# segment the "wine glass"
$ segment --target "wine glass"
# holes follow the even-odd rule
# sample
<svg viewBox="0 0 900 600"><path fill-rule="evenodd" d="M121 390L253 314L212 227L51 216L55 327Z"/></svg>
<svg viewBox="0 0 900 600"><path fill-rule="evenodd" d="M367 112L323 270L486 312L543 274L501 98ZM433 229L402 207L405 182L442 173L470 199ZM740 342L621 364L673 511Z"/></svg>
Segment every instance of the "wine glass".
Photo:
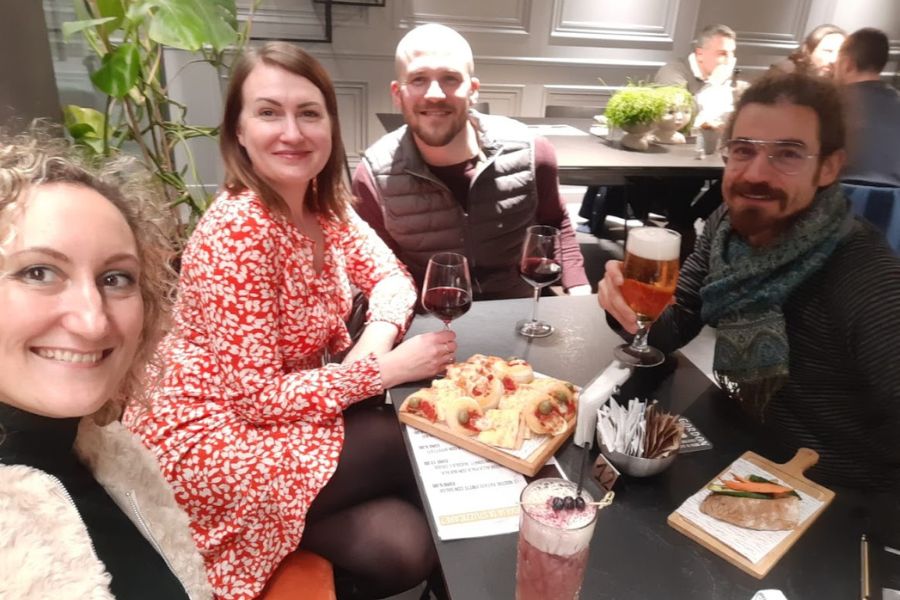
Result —
<svg viewBox="0 0 900 600"><path fill-rule="evenodd" d="M656 227L640 227L629 230L623 270L624 280L621 292L627 304L637 315L638 330L630 345L624 344L615 348L614 353L617 359L628 365L639 367L649 367L661 364L665 358L664 353L646 344L650 327L672 300L678 279L681 235L673 230Z"/></svg>
<svg viewBox="0 0 900 600"><path fill-rule="evenodd" d="M519 269L521 277L528 283L534 287L534 298L532 316L530 320L521 320L516 324L517 332L524 336L533 338L549 336L553 332L553 328L550 324L537 320L538 305L541 289L556 282L561 276L562 266L560 261L561 245L560 231L556 227L538 225L528 227L523 246Z"/></svg>
<svg viewBox="0 0 900 600"><path fill-rule="evenodd" d="M470 309L472 301L471 283L467 259L461 254L449 252L435 253L429 260L426 269L422 298L422 305L425 310L433 314L443 321L445 329L450 329L450 321L463 315Z"/></svg>

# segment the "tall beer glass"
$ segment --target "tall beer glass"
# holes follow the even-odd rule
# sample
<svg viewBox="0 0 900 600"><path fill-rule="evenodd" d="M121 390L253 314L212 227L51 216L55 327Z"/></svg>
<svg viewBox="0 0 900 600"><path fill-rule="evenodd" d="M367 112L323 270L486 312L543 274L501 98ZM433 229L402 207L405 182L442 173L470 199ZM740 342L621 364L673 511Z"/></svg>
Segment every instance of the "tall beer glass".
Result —
<svg viewBox="0 0 900 600"><path fill-rule="evenodd" d="M663 353L647 344L647 338L651 324L656 320L670 302L674 294L678 277L681 236L676 231L655 227L640 227L629 230L623 271L624 281L621 291L626 302L637 315L638 330L630 345L621 345L615 349L615 356L625 364L642 367L657 366L666 359Z"/></svg>

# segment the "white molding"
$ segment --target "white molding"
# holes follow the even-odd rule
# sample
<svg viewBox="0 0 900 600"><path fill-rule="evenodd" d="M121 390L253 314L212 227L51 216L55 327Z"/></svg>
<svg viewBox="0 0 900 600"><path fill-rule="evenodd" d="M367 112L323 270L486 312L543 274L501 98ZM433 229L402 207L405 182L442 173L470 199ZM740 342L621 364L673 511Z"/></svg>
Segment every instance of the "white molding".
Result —
<svg viewBox="0 0 900 600"><path fill-rule="evenodd" d="M482 84L479 90L478 100L489 102L491 114L498 114L512 116L521 114L526 86L521 84ZM497 109L501 103L506 103L508 110L501 111Z"/></svg>
<svg viewBox="0 0 900 600"><path fill-rule="evenodd" d="M317 39L321 38L324 42L325 34L325 19L320 17L315 5L309 0L309 6L304 8L280 8L276 9L259 7L254 14L251 38L269 38L286 40ZM239 22L245 21L249 13L248 8L239 6L237 12Z"/></svg>
<svg viewBox="0 0 900 600"><path fill-rule="evenodd" d="M786 33L744 31L736 30L738 48L751 48L755 49L780 51L785 50L792 51L799 47L806 35L807 24L812 6L813 0L802 0L802 2L794 3L794 13Z"/></svg>
<svg viewBox="0 0 900 600"><path fill-rule="evenodd" d="M476 15L463 15L451 12L434 12L416 11L412 0L391 0L395 5L395 20L399 29L410 29L426 23L437 22L448 26L462 33L471 32L494 34L528 35L532 9L532 0L513 0L514 4L509 17L500 17L488 18ZM484 0L495 4L498 0ZM446 2L446 6L454 6L454 3Z"/></svg>
<svg viewBox="0 0 900 600"><path fill-rule="evenodd" d="M676 24L680 0L665 0L663 25L634 24L628 26L606 25L586 22L564 21L563 16L565 0L553 0L550 34L551 41L556 43L594 45L614 45L624 43L647 45L662 45L670 47L674 42Z"/></svg>
<svg viewBox="0 0 900 600"><path fill-rule="evenodd" d="M544 85L542 96L542 115L547 105L580 106L596 106L601 112L610 97L623 86L598 86L576 85Z"/></svg>
<svg viewBox="0 0 900 600"><path fill-rule="evenodd" d="M339 105L344 101L344 110L339 110L341 125L342 138L348 162L352 160L358 163L361 153L368 147L367 136L369 121L369 103L368 82L362 81L336 80L334 86ZM351 103L352 108L348 111L346 107L347 102Z"/></svg>
<svg viewBox="0 0 900 600"><path fill-rule="evenodd" d="M598 67L624 69L650 69L655 70L662 66L667 61L651 60L590 58L533 56L500 56L480 55L475 57L476 76L480 65L550 66L556 67L593 68ZM363 53L352 51L340 51L324 45L312 45L304 49L317 58L338 61L369 61L382 62L387 61L393 64L394 58L394 53Z"/></svg>

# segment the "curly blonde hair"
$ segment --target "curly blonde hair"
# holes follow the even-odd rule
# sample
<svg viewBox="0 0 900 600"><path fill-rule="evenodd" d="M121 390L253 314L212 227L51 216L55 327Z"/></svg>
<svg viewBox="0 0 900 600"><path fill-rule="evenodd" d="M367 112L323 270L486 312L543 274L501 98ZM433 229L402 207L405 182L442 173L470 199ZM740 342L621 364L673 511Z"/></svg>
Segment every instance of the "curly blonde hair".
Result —
<svg viewBox="0 0 900 600"><path fill-rule="evenodd" d="M45 125L37 125L26 133L14 136L0 131L0 275L5 269L5 249L15 238L14 219L26 209L28 191L43 184L65 183L83 186L95 190L106 198L121 212L135 237L140 267L139 287L144 309L142 331L134 362L123 380L120 397L111 399L101 411L103 421L118 417L124 401L143 397L142 374L152 358L157 343L168 327L171 303L174 296L175 273L172 267L176 223L172 212L165 204L165 197L158 184L136 160L125 156L101 160L89 158Z"/></svg>

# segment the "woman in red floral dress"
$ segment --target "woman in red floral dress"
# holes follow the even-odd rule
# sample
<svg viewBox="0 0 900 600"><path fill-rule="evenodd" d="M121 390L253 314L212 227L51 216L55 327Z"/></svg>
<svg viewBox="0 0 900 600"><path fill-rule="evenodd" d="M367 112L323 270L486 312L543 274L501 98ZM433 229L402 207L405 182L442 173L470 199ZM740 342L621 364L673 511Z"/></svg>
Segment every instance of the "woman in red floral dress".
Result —
<svg viewBox="0 0 900 600"><path fill-rule="evenodd" d="M381 407L350 407L399 383L432 377L453 359L456 346L452 332L431 332L396 345L410 320L416 294L408 274L374 232L354 214L341 179L344 163L335 93L326 71L305 52L286 43L271 43L245 54L236 66L229 89L221 132L221 147L226 168L226 189L204 215L184 251L174 327L161 346L153 401L148 410L131 410L124 420L153 452L187 512L218 598L255 598L282 559L301 545L323 555L352 576L356 588L376 597L397 593L423 580L437 562L424 514L402 497L412 479L394 413ZM347 349L351 343L344 320L350 311L354 286L369 296L368 326L340 364L324 364L327 356Z"/></svg>

